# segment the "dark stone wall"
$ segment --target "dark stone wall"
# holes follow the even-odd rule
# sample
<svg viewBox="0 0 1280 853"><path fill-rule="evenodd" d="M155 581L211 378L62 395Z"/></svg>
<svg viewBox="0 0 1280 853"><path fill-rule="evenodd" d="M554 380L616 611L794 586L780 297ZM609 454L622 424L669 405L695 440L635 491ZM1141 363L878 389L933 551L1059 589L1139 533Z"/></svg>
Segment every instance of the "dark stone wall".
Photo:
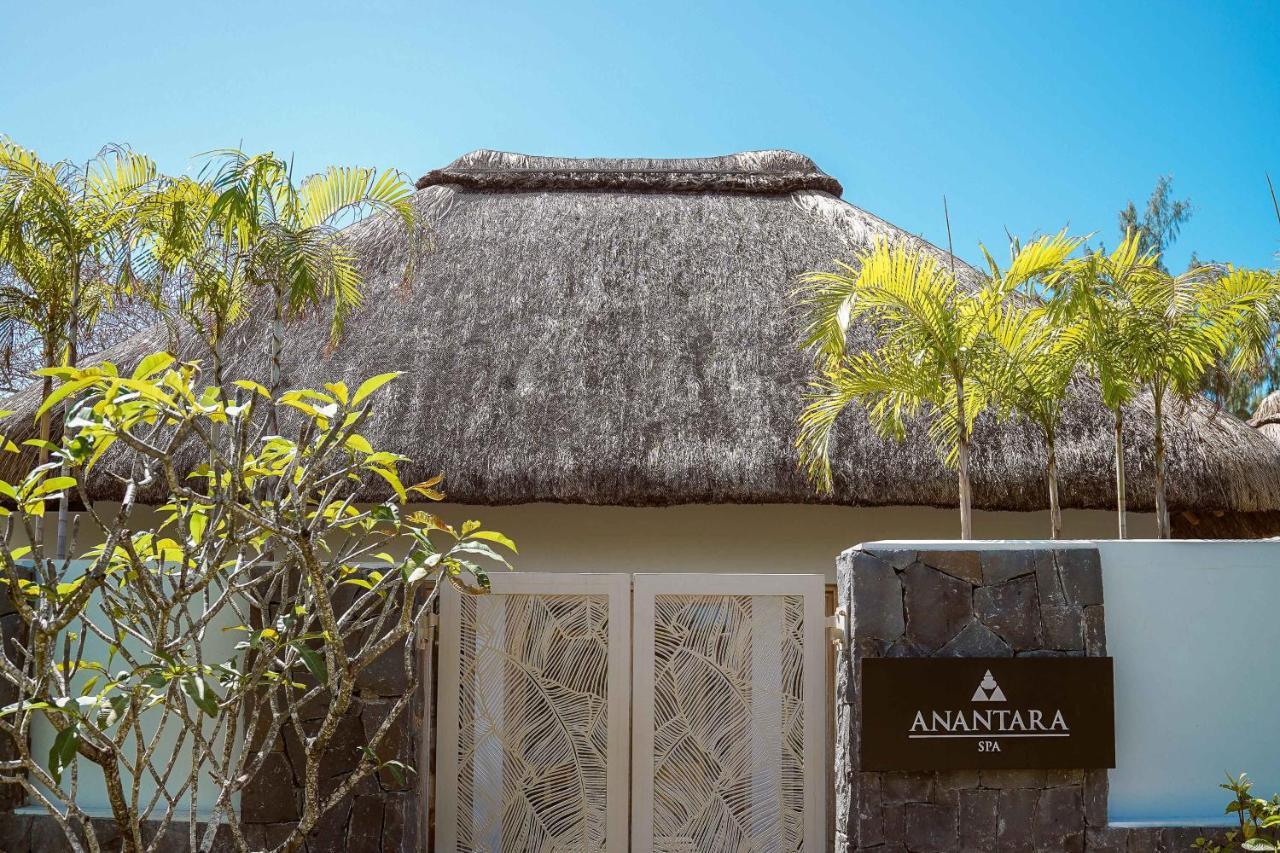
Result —
<svg viewBox="0 0 1280 853"><path fill-rule="evenodd" d="M1117 853L1184 850L1206 829L1183 827L1130 829L1107 825L1107 775L1105 770L1021 770L921 772L862 772L858 765L859 722L856 692L863 657L923 657L1104 656L1106 652L1101 566L1096 548L1016 550L914 550L861 546L841 554L838 564L839 601L850 620L850 646L841 650L837 666L836 851L947 853L954 851L1105 851Z"/></svg>
<svg viewBox="0 0 1280 853"><path fill-rule="evenodd" d="M27 645L27 626L17 612L9 595L9 588L7 583L0 585L0 642L11 648L15 644L21 648ZM25 798L25 793L18 784L0 784L0 815L21 805ZM6 735L0 735L0 760L12 760L18 757L17 745ZM18 689L4 680L0 680L0 707L16 702L18 697Z"/></svg>
<svg viewBox="0 0 1280 853"><path fill-rule="evenodd" d="M386 769L359 782L352 795L323 816L307 840L306 853L382 853L386 851L415 851L419 849L418 774L396 775ZM402 665L402 649L391 649L358 676L356 695L348 715L342 720L320 764L322 800L355 770L362 746L368 743L391 710L396 700L412 688ZM287 727L261 771L241 796L241 811L248 842L268 848L280 842L294 827L301 809L301 793L305 767L304 749L291 727ZM385 737L377 754L381 761L396 760L417 770L423 704L415 700L402 712ZM304 722L304 730L314 729L326 708L317 705L313 718Z"/></svg>

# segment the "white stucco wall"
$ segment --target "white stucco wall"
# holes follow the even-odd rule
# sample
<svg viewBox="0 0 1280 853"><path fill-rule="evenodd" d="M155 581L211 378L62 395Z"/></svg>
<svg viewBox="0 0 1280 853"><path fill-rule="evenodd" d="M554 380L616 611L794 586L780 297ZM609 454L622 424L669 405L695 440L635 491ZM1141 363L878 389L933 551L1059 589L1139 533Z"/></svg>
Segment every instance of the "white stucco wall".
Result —
<svg viewBox="0 0 1280 853"><path fill-rule="evenodd" d="M1108 650L1115 660L1117 746L1117 767L1111 774L1110 811L1112 821L1196 824L1227 822L1222 813L1228 794L1217 787L1226 774L1247 771L1255 781L1255 794L1268 797L1280 790L1280 542L1097 542L1102 557Z"/></svg>
<svg viewBox="0 0 1280 853"><path fill-rule="evenodd" d="M432 509L446 519L476 518L514 538L520 550L515 566L530 571L613 572L780 572L823 573L833 583L836 555L857 543L882 539L951 539L959 530L958 511L915 507L859 508L799 505L686 505L662 508L605 507L559 504L532 504L503 507L444 505ZM975 536L1004 539L1026 539L1046 536L1049 526L1048 513L975 512ZM1063 528L1071 538L1090 539L1115 535L1115 513L1103 511L1066 511ZM1128 522L1135 535L1154 534L1154 516L1133 514Z"/></svg>

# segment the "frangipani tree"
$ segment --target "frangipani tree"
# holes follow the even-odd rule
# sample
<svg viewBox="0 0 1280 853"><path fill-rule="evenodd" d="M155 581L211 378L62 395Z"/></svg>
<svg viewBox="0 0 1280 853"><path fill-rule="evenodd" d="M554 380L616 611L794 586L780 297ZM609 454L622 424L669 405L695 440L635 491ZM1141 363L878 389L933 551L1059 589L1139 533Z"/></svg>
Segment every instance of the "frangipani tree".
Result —
<svg viewBox="0 0 1280 853"><path fill-rule="evenodd" d="M480 593L487 588L486 567L503 567L512 540L471 520L457 527L411 504L442 499L438 477L412 486L400 482L402 457L372 445L362 432L393 373L371 377L353 389L339 382L272 396L259 383L237 379L228 391L202 382L199 366L156 352L125 373L111 363L47 371L60 383L44 406L80 399L56 452L70 474L40 465L15 482L1 482L0 576L24 633L23 642L0 643L0 679L12 701L0 710L0 731L18 754L0 761L0 782L18 785L56 821L73 851L159 851L173 822L186 822L188 850L262 850L247 834L237 802L287 735L296 743L298 822L270 842L271 851L300 851L322 817L378 772L403 773L392 731L417 692L413 637L443 583ZM338 742L339 726L358 703L357 686L366 670L380 660L403 667L407 687L361 744L348 774L332 779L320 769ZM83 562L52 554L32 533L46 503L77 492L87 509L81 524L97 526L106 540L85 550ZM121 505L104 517L83 488L95 464L109 464L124 486ZM107 793L111 824L106 831L85 811L80 795L96 775ZM160 492L159 521L133 511L145 489ZM268 420L276 404L292 412L288 435L279 435ZM363 498L369 480L391 486L391 498L375 504ZM52 748L35 752L30 736L37 725L53 729ZM243 639L233 650L214 652L224 631Z"/></svg>

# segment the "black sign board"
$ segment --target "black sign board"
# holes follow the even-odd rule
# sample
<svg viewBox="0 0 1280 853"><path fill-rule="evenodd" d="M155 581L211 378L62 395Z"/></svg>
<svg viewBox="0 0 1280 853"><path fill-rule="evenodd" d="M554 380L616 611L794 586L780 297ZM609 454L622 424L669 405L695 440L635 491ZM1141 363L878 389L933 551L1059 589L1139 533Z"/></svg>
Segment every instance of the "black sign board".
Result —
<svg viewBox="0 0 1280 853"><path fill-rule="evenodd" d="M862 658L860 767L864 771L969 769L1108 768L1115 767L1113 677L1112 658L1037 657L1033 658Z"/></svg>

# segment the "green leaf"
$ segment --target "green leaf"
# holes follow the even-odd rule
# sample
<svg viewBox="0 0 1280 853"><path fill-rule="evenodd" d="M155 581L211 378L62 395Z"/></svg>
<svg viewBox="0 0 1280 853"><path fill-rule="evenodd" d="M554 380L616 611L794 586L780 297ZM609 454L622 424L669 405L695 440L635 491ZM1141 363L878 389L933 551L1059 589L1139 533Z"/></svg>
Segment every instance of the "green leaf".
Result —
<svg viewBox="0 0 1280 853"><path fill-rule="evenodd" d="M363 453L368 454L373 452L373 448L367 439L359 434L352 434L346 439L345 444L350 449Z"/></svg>
<svg viewBox="0 0 1280 853"><path fill-rule="evenodd" d="M321 684L327 684L327 668L323 656L313 649L302 644L296 647L305 665L314 678Z"/></svg>
<svg viewBox="0 0 1280 853"><path fill-rule="evenodd" d="M386 481L393 489L402 502L408 498L404 487L396 473L393 469L376 466L370 466L369 469Z"/></svg>
<svg viewBox="0 0 1280 853"><path fill-rule="evenodd" d="M352 399L352 406L357 405L370 395L387 383L402 375L402 370L378 375L365 380L357 389Z"/></svg>
<svg viewBox="0 0 1280 853"><path fill-rule="evenodd" d="M54 389L37 410L34 417L37 420L68 396L92 385L99 380L96 376L86 379L80 379L67 382Z"/></svg>
<svg viewBox="0 0 1280 853"><path fill-rule="evenodd" d="M49 752L48 761L48 770L56 783L60 783L62 774L65 768L69 766L74 759L77 752L79 737L78 729L74 726L69 726L60 731L55 738Z"/></svg>
<svg viewBox="0 0 1280 853"><path fill-rule="evenodd" d="M204 678L194 675L187 675L182 678L182 689L205 714L212 717L217 715L219 698Z"/></svg>
<svg viewBox="0 0 1280 853"><path fill-rule="evenodd" d="M253 392L271 401L271 396L267 389L259 383L242 379L233 381L233 385Z"/></svg>
<svg viewBox="0 0 1280 853"><path fill-rule="evenodd" d="M501 533L494 531L480 530L470 534L469 538L476 539L482 539L494 542L508 548L514 553L518 553L516 546L513 540Z"/></svg>
<svg viewBox="0 0 1280 853"><path fill-rule="evenodd" d="M146 380L165 369L175 361L174 357L166 352L156 352L144 357L132 374L132 378L136 380Z"/></svg>

